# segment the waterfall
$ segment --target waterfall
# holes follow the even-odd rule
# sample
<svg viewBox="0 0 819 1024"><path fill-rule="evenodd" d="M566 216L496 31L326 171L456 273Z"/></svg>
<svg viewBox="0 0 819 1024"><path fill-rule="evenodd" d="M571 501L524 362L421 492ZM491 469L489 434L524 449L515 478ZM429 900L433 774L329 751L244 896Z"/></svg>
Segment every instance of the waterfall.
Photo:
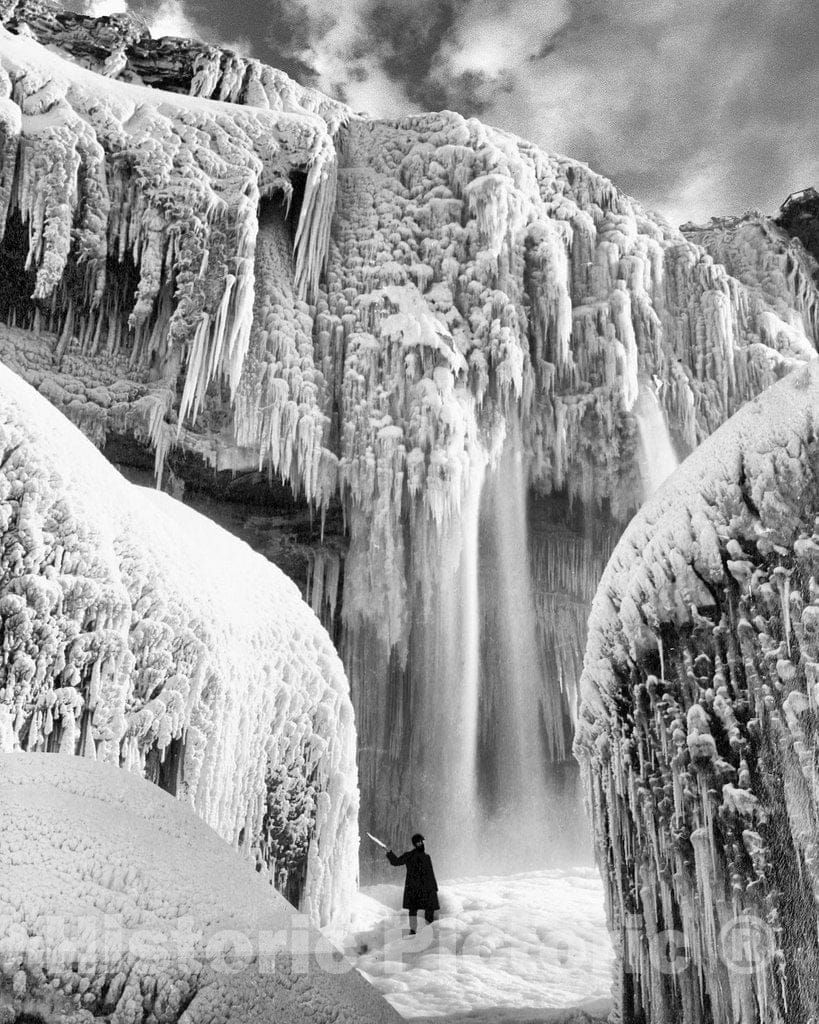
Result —
<svg viewBox="0 0 819 1024"><path fill-rule="evenodd" d="M529 469L519 426L511 419L505 443L493 461L481 453L473 457L459 515L439 534L431 522L416 521L412 549L414 611L405 667L383 666L385 731L376 733L373 703L361 699L358 721L362 736L365 792L373 796L371 816L362 824L365 831L388 823L390 843L405 844L414 830L426 834L440 877L508 873L591 860L591 847L582 813L578 769L568 752L570 695L563 692L559 675L545 666L552 663L544 643L551 637L540 621L541 603L536 598L529 530ZM379 854L365 848L377 875ZM557 545L555 558L574 549ZM567 568L554 566L557 577Z"/></svg>
<svg viewBox="0 0 819 1024"><path fill-rule="evenodd" d="M550 865L589 854L578 811L581 805L574 767L566 764L566 718L568 710L558 679L547 674L532 580L528 520L528 470L519 431L513 422L498 464L491 470L484 488L480 522L481 640L481 693L478 774L479 805L477 819L483 870L506 872Z"/></svg>
<svg viewBox="0 0 819 1024"><path fill-rule="evenodd" d="M462 727L461 790L467 800L471 812L477 805L477 768L480 725L480 609L479 566L479 525L480 501L485 475L485 465L481 463L473 472L472 484L463 508L462 528L463 532L463 547L461 567L461 612L463 647L462 697Z"/></svg>
<svg viewBox="0 0 819 1024"><path fill-rule="evenodd" d="M424 626L414 637L409 659L411 740L404 772L413 781L408 807L415 828L427 833L441 877L468 874L506 873L590 858L590 848L578 810L581 804L575 765L567 761L567 704L557 676L548 674L532 577L528 521L528 469L519 430L513 422L501 454L493 464L474 460L459 519L437 541L428 536L416 551L422 583L416 596Z"/></svg>
<svg viewBox="0 0 819 1024"><path fill-rule="evenodd" d="M478 456L470 468L470 480L461 505L461 515L438 537L430 524L417 550L419 587L415 598L422 629L415 631L407 670L411 683L408 718L411 735L408 757L412 788L408 809L414 820L402 822L407 840L410 830L428 832L436 852L436 866L441 874L461 874L464 843L475 844L474 826L479 814L478 764L480 727L480 681L479 514L486 462Z"/></svg>
<svg viewBox="0 0 819 1024"><path fill-rule="evenodd" d="M636 420L640 445L640 455L639 464L643 487L643 500L647 500L675 470L679 463L673 448L665 416L656 391L650 384L643 382L640 387L637 401L632 410Z"/></svg>

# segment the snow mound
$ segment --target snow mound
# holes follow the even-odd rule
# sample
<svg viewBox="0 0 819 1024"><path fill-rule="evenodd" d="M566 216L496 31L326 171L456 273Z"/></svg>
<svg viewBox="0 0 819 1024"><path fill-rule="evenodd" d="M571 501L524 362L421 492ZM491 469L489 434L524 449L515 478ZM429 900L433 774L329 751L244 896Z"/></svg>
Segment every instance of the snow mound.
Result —
<svg viewBox="0 0 819 1024"><path fill-rule="evenodd" d="M151 1022L266 1024L284 1019L295 1024L361 1024L399 1020L392 1010L314 929L241 858L187 808L144 781L109 765L36 754L0 755L0 817L4 826L0 851L0 920L4 923L0 940L0 1020L15 1019L16 1014L38 1015L46 1022L137 1024Z"/></svg>
<svg viewBox="0 0 819 1024"><path fill-rule="evenodd" d="M99 759L145 775L185 800L220 835L268 864L279 887L302 897L304 910L323 923L341 911L356 886L358 801L353 714L343 669L330 639L293 584L278 569L216 525L163 493L131 486L74 427L29 386L0 363L0 606L4 637L0 653L0 750L51 750Z"/></svg>
<svg viewBox="0 0 819 1024"><path fill-rule="evenodd" d="M819 889L817 757L819 690L819 363L815 359L755 399L703 444L632 521L610 560L593 603L581 688L581 704L575 751L581 763L595 827L598 862L608 890L608 910L621 970L623 1017L699 1022L701 1005L710 1004L713 1019L770 1022L811 1018L819 1007L817 910Z"/></svg>

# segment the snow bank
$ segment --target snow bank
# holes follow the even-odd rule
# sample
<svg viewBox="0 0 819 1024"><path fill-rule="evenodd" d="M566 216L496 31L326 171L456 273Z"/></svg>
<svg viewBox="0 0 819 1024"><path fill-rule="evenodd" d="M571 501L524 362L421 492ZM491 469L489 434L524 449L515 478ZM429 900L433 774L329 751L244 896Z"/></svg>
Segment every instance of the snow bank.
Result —
<svg viewBox="0 0 819 1024"><path fill-rule="evenodd" d="M162 493L130 486L71 424L11 371L0 365L0 607L3 625L0 702L0 749L52 750L99 759L148 776L182 798L223 837L268 863L277 884L301 894L304 910L323 923L342 910L357 884L357 798L353 714L343 669L330 640L292 582L270 563L216 525Z"/></svg>
<svg viewBox="0 0 819 1024"><path fill-rule="evenodd" d="M700 1022L702 1005L710 1006L710 1019L768 1023L811 1018L819 1007L817 908L819 897L817 750L819 659L819 518L819 363L816 359L754 400L703 444L632 521L609 562L593 604L581 688L581 704L575 751L581 763L595 825L598 861L607 887L610 924L620 960L623 1016Z"/></svg>
<svg viewBox="0 0 819 1024"><path fill-rule="evenodd" d="M108 765L36 754L0 755L0 816L4 826L0 851L0 922L0 1015L4 1021L26 1013L49 1023L91 1024L94 1019L133 1024L150 1022L266 1024L285 1019L293 1024L357 1024L398 1021L394 1012L311 926L245 862L188 809L145 781Z"/></svg>

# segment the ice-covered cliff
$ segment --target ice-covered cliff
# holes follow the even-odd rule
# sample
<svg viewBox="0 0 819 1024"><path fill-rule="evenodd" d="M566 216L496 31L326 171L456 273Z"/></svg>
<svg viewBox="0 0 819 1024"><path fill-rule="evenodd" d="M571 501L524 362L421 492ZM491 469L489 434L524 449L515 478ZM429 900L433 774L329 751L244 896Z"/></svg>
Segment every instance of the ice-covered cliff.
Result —
<svg viewBox="0 0 819 1024"><path fill-rule="evenodd" d="M0 919L3 923L0 980L0 1020L91 1024L95 1022L185 1024L265 1024L283 1019L296 1024L387 1024L401 1019L323 937L190 810L146 782L110 765L36 754L0 755L0 811L4 837L0 850Z"/></svg>
<svg viewBox="0 0 819 1024"><path fill-rule="evenodd" d="M269 868L277 885L322 924L343 909L357 882L357 785L353 713L343 668L327 634L290 580L239 540L169 496L128 484L82 434L28 385L0 363L0 750L53 751L108 762L145 776L188 803L219 834Z"/></svg>
<svg viewBox="0 0 819 1024"><path fill-rule="evenodd" d="M621 1002L624 1020L768 1023L814 1019L819 1009L819 937L817 933L819 802L816 743L819 670L819 433L819 363L814 360L749 404L698 449L630 524L609 562L593 604L575 749L581 763L595 829L598 861L609 889L609 919L622 966Z"/></svg>
<svg viewBox="0 0 819 1024"><path fill-rule="evenodd" d="M152 446L159 476L179 451L219 470L276 475L323 520L340 509L345 537L310 554L310 600L335 630L356 699L365 825L397 840L410 821L448 822L453 842L463 838L463 826L512 809L548 806L548 760L565 758L588 598L616 532L667 468L760 391L815 352L815 289L785 253L764 281L732 277L724 265L585 166L450 111L384 122L359 117L257 63L201 45L148 40L131 20L58 17L47 0L11 3L0 45L6 130L0 172L6 217L0 255L9 271L0 293L0 355L100 444L127 435ZM530 534L532 495L556 513L535 551ZM606 535L573 528L602 508L612 527ZM771 240L761 232L747 243L768 261ZM514 602L537 611L512 624ZM659 430L665 456L644 450ZM527 814L536 848L543 823ZM522 772L507 750L525 750Z"/></svg>

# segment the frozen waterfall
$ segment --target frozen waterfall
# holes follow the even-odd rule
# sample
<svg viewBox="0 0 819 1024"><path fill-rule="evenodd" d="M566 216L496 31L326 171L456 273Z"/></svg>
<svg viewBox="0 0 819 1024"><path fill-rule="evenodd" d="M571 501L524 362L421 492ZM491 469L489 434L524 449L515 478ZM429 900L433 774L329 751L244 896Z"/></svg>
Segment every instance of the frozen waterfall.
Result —
<svg viewBox="0 0 819 1024"><path fill-rule="evenodd" d="M650 498L680 464L672 445L667 423L656 389L650 384L643 382L640 387L638 398L632 410L636 420L640 445L639 467L643 485L643 500Z"/></svg>
<svg viewBox="0 0 819 1024"><path fill-rule="evenodd" d="M418 699L412 714L413 747L411 756L421 783L420 804L437 848L443 846L452 854L453 871L458 859L457 849L463 836L469 833L479 811L478 765L480 730L480 676L479 515L485 468L482 460L473 464L460 521L451 525L440 546L441 558L437 576L421 594L425 623L413 661L421 666Z"/></svg>
<svg viewBox="0 0 819 1024"><path fill-rule="evenodd" d="M557 680L548 676L533 591L528 524L528 473L519 431L513 426L496 464L474 466L459 525L451 529L444 545L438 585L426 605L422 671L414 675L425 682L413 718L415 779L420 785L416 804L427 821L441 874L511 872L590 856L587 838L564 830L580 800L573 770L560 763L566 759L566 702Z"/></svg>

